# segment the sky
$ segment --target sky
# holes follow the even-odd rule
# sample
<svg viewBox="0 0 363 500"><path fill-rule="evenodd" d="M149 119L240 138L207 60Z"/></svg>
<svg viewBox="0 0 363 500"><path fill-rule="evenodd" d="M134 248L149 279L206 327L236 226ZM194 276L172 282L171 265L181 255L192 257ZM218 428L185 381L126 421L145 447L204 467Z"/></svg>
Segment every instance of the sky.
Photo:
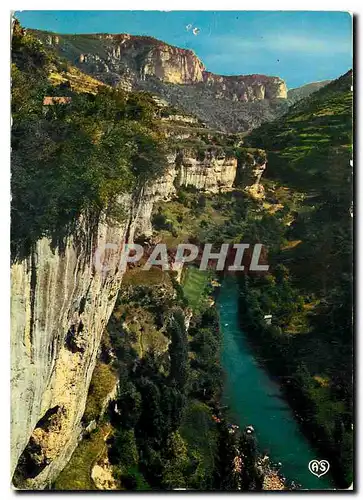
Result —
<svg viewBox="0 0 363 500"><path fill-rule="evenodd" d="M207 70L217 74L230 75L259 73L283 78L291 89L310 82L336 78L347 71L352 67L352 18L347 12L287 11L147 11L22 11L15 14L24 27L46 30L62 33L128 33L134 35L149 35L179 47L192 49L203 62Z"/></svg>

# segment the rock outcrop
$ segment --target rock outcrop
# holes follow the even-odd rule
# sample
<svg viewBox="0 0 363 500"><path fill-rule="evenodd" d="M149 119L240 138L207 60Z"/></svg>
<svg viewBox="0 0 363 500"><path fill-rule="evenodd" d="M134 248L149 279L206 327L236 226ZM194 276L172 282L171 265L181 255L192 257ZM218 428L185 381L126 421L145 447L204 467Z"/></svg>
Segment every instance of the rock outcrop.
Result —
<svg viewBox="0 0 363 500"><path fill-rule="evenodd" d="M256 75L226 76L216 75L209 72L203 72L203 80L207 87L215 92L216 98L222 98L229 99L233 101L252 102L257 100L270 99L287 99L287 88L285 83L281 78L255 74Z"/></svg>
<svg viewBox="0 0 363 500"><path fill-rule="evenodd" d="M137 80L145 80L149 77L154 77L165 83L189 85L200 84L214 91L217 96L237 101L248 102L264 99L287 98L287 90L285 82L281 78L262 75L250 75L228 76L217 75L207 71L201 61L192 50L176 47L151 37L145 36L135 36L127 34L114 35L110 34L88 35L57 35L36 31L37 36L47 45L67 56L85 72L92 72L101 80L107 79L109 83L119 83L124 80L137 86Z"/></svg>
<svg viewBox="0 0 363 500"><path fill-rule="evenodd" d="M198 155L196 151L191 149L169 155L168 160L168 166L164 176L158 181L146 186L144 194L144 201L140 211L137 223L137 231L149 237L152 233L151 218L154 203L158 200L163 200L167 201L176 194L177 188L183 186L193 186L199 190L211 193L218 193L232 188L237 174L237 159L233 157L226 157L225 154L219 154L215 152L209 152Z"/></svg>
<svg viewBox="0 0 363 500"><path fill-rule="evenodd" d="M140 203L127 196L124 201L124 205L129 214L128 219L122 227L112 227L101 223L91 231L85 223L78 236L68 239L64 249L53 250L50 241L44 238L38 242L31 256L21 262L13 264L11 271L11 301L12 321L11 325L12 405L12 472L19 461L14 481L20 485L23 479L28 478L27 488L44 488L60 472L71 456L81 432L81 420L102 334L114 306L123 273L119 268L121 249L124 240L132 240ZM108 271L103 273L94 262L96 248L100 250ZM102 252L107 243L117 243L118 251Z"/></svg>
<svg viewBox="0 0 363 500"><path fill-rule="evenodd" d="M144 80L148 76L154 76L167 83L180 84L189 84L203 81L203 74L204 66L194 53L190 50L181 49L163 44L158 44L149 51L142 64L140 70L141 76Z"/></svg>

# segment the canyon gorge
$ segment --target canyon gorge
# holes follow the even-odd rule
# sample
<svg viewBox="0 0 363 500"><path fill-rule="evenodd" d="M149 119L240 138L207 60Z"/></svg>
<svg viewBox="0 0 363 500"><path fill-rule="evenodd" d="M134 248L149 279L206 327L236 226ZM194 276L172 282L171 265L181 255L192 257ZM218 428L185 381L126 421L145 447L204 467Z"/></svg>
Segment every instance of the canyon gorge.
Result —
<svg viewBox="0 0 363 500"><path fill-rule="evenodd" d="M250 414L264 428L264 418L252 399L245 419L238 400L237 384L225 385L221 365L239 378L244 369L238 359L246 359L254 381L265 380L260 400L269 405L269 386L281 398L289 420L288 430L304 448L304 458L312 456L306 435L330 459L336 483L346 485L351 475L352 412L348 364L351 350L349 314L351 187L348 172L351 136L351 71L333 82L318 82L290 92L281 77L261 75L217 75L210 72L192 50L172 46L152 37L123 34L67 35L23 28L16 22L13 29L12 76L13 80L11 322L11 476L18 489L67 489L76 454L96 438L101 442L84 482L73 489L109 489L166 489L270 489L267 479L274 477L276 489L295 488L268 463L244 431L236 434L221 406L223 389L228 388L227 404L238 410L238 421L248 429ZM236 242L263 243L272 270L266 275L232 276L231 282L212 268L202 277L191 265L182 276L152 274L140 278L137 265L125 272L119 265L123 244L137 242L147 246L162 241L174 247L181 242ZM112 372L101 398L95 387L107 370ZM107 271L101 271L95 264L95 251L101 251ZM270 442L267 420L263 444ZM96 393L99 400L94 408L89 403ZM106 250L107 244L116 244L117 250ZM270 375L279 382L270 386ZM288 457L289 449L277 446ZM271 407L265 413L274 418Z"/></svg>

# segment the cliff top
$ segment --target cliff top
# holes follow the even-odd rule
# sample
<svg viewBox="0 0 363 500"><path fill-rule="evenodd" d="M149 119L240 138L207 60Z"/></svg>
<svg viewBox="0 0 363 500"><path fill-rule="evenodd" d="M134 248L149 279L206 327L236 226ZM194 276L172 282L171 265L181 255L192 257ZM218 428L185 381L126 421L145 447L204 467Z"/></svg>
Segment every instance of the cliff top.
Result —
<svg viewBox="0 0 363 500"><path fill-rule="evenodd" d="M87 38L95 40L108 40L119 41L130 40L138 45L145 45L157 47L165 46L175 50L175 49L184 53L190 54L198 57L192 49L178 47L148 35L134 35L126 33L96 33L74 34L66 34L49 31L33 29L29 29L28 31L33 32L37 37L46 35L63 38L73 39L77 38L82 40Z"/></svg>
<svg viewBox="0 0 363 500"><path fill-rule="evenodd" d="M193 50L173 45L161 40L148 35L134 35L126 33L97 33L75 34L66 34L48 31L33 29L27 30L33 33L41 39L47 36L57 37L69 40L69 41L82 40L84 47L84 52L87 52L87 44L85 43L87 39L94 41L98 40L102 41L107 40L118 42L131 41L136 48L141 48L142 46L159 48L166 47L174 51L193 56L200 62L201 66L205 67L203 63ZM223 75L204 70L203 72L206 78L214 79L223 78L227 78L237 80L243 80L247 82L251 82L258 81L262 83L266 83L272 80L283 81L281 77L273 75L255 74ZM88 51L92 52L94 48L91 43Z"/></svg>

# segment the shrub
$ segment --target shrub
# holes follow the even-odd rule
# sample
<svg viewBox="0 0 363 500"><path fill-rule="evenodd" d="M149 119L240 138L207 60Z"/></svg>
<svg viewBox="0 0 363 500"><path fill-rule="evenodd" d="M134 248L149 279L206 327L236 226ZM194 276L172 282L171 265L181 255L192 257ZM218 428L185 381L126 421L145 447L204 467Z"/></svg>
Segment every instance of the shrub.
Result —
<svg viewBox="0 0 363 500"><path fill-rule="evenodd" d="M94 370L89 389L85 411L83 416L83 420L88 423L93 420L97 420L99 417L104 405L105 400L108 394L114 389L117 379L115 374L110 366L101 362L97 362Z"/></svg>

